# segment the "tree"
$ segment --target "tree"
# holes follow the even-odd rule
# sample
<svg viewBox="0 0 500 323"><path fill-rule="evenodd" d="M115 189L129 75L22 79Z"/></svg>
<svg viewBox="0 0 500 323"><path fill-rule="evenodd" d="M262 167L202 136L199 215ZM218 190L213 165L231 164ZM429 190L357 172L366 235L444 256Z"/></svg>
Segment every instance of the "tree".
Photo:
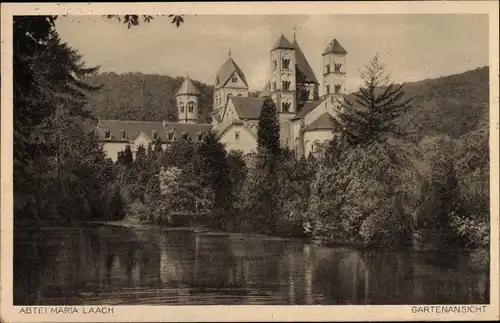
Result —
<svg viewBox="0 0 500 323"><path fill-rule="evenodd" d="M218 140L214 133L209 133L197 147L195 152L196 156L196 170L200 177L202 185L211 187L215 194L214 207L219 210L224 210L228 211L232 201L231 200L232 184L229 177L228 168L227 155L223 145Z"/></svg>
<svg viewBox="0 0 500 323"><path fill-rule="evenodd" d="M258 126L258 151L264 166L267 170L268 173L272 173L274 169L274 164L280 153L280 127L276 107L272 99L268 98L264 101L260 114Z"/></svg>
<svg viewBox="0 0 500 323"><path fill-rule="evenodd" d="M54 27L55 16L16 16L13 21L14 37L13 63L14 67L14 191L16 198L15 213L17 218L38 220L42 218L64 218L69 220L75 218L108 217L104 204L110 191L106 185L111 175L111 166L106 159L95 134L92 115L85 108L88 94L100 88L89 85L82 80L85 76L96 72L98 68L88 68L82 61L82 55L61 41ZM75 207L82 211L75 214Z"/></svg>
<svg viewBox="0 0 500 323"><path fill-rule="evenodd" d="M365 66L365 70L361 74L363 84L357 93L353 93L355 102L350 98L345 98L339 101L339 105L336 108L338 112L338 118L333 119L335 127L342 129L341 132L343 138L352 145L367 143L384 138L387 133L398 133L398 127L394 120L409 108L413 99L405 99L403 88L404 84L396 85L390 81L390 76L385 71L385 66L381 63L378 54Z"/></svg>
<svg viewBox="0 0 500 323"><path fill-rule="evenodd" d="M134 15L128 14L130 15L106 15L107 18L114 18L118 20L120 23L123 19L123 23L126 24L129 29L133 26L137 26L140 24L140 20L141 20L139 15ZM176 27L179 27L184 21L183 15L177 15L169 14L168 17L171 22L171 23L176 25ZM149 23L154 17L150 15L142 15L142 19L144 23Z"/></svg>

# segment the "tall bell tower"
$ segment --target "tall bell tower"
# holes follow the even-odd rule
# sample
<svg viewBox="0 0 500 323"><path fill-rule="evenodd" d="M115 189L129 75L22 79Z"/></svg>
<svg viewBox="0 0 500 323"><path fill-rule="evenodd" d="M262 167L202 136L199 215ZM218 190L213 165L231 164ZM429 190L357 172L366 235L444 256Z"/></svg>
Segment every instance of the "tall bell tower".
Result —
<svg viewBox="0 0 500 323"><path fill-rule="evenodd" d="M322 91L323 97L327 98L335 107L339 99L346 94L346 58L347 52L335 38L328 45L322 55L323 69L323 78Z"/></svg>
<svg viewBox="0 0 500 323"><path fill-rule="evenodd" d="M296 61L295 50L293 46L286 37L282 34L270 51L271 60L270 77L270 89L271 97L275 104L278 112L281 116L286 117L292 116L297 112L296 95Z"/></svg>

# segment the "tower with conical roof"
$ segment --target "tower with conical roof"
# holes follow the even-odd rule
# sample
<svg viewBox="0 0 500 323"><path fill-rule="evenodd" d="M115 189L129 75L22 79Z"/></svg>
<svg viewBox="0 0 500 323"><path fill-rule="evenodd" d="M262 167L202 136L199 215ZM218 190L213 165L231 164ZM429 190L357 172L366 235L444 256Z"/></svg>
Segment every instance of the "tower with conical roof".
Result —
<svg viewBox="0 0 500 323"><path fill-rule="evenodd" d="M323 69L323 79L322 90L323 96L327 98L332 104L336 105L341 96L346 94L346 69L345 65L347 52L335 38L328 45L322 55Z"/></svg>
<svg viewBox="0 0 500 323"><path fill-rule="evenodd" d="M231 56L231 51L229 51L229 57L221 67L216 75L213 100L214 104L213 123L217 123L227 103L231 96L237 96L248 97L248 84L245 75L241 69L236 63Z"/></svg>
<svg viewBox="0 0 500 323"><path fill-rule="evenodd" d="M199 99L200 93L187 74L184 81L179 89L176 94L176 100L178 111L178 123L195 123L198 121L199 111Z"/></svg>
<svg viewBox="0 0 500 323"><path fill-rule="evenodd" d="M296 56L295 49L288 39L282 34L281 35L272 48L270 52L271 69L270 76L270 94L275 104L280 115L280 119L288 118L292 116L297 112L296 105Z"/></svg>

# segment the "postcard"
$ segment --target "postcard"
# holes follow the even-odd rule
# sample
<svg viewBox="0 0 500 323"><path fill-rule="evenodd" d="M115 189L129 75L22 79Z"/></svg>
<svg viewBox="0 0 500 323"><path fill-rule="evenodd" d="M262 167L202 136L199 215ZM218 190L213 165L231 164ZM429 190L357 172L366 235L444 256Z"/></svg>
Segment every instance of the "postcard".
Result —
<svg viewBox="0 0 500 323"><path fill-rule="evenodd" d="M225 321L334 321L499 320L499 206L499 137L499 2L393 2L230 2L122 3L2 3L1 218L1 315L4 322Z"/></svg>

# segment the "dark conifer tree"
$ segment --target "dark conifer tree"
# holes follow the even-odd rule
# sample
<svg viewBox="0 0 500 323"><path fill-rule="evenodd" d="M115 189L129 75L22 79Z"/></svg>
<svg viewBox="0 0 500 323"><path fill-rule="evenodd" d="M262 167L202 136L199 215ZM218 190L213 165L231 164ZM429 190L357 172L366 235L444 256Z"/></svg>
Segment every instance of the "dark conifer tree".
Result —
<svg viewBox="0 0 500 323"><path fill-rule="evenodd" d="M273 173L276 161L280 154L280 129L276 106L272 100L269 98L265 100L260 114L258 126L258 149L260 160L268 173Z"/></svg>
<svg viewBox="0 0 500 323"><path fill-rule="evenodd" d="M361 74L363 84L358 92L354 93L355 103L350 99L344 98L337 107L338 111L338 118L333 120L336 128L340 128L342 136L348 143L354 145L366 143L384 138L387 133L398 133L398 128L395 119L410 108L412 99L404 98L403 84L397 85L390 81L390 76L385 70L385 66L381 63L378 54L365 66L365 70Z"/></svg>

